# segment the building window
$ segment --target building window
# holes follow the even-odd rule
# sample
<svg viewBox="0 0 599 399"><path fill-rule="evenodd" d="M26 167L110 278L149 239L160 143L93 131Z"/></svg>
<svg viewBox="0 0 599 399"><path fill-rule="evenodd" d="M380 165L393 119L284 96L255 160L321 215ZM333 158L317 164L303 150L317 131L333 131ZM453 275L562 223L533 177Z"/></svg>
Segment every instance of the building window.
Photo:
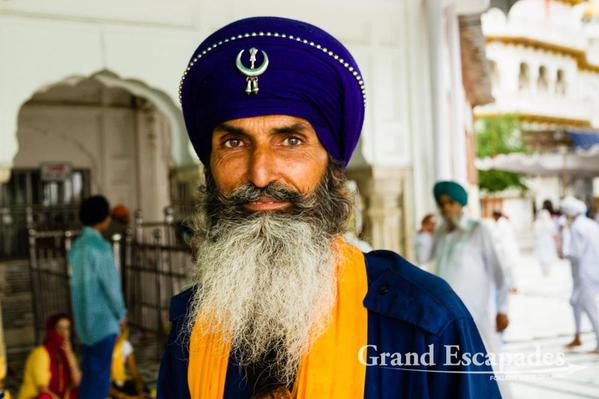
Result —
<svg viewBox="0 0 599 399"><path fill-rule="evenodd" d="M522 91L528 90L530 83L529 68L527 64L525 63L521 63L519 69L519 77L518 88L521 92Z"/></svg>
<svg viewBox="0 0 599 399"><path fill-rule="evenodd" d="M566 93L566 84L564 75L564 71L562 69L558 69L557 71L556 78L555 93L559 95L565 95Z"/></svg>
<svg viewBox="0 0 599 399"><path fill-rule="evenodd" d="M539 91L544 92L548 91L548 82L547 69L544 65L539 67L539 72L538 76L537 85Z"/></svg>

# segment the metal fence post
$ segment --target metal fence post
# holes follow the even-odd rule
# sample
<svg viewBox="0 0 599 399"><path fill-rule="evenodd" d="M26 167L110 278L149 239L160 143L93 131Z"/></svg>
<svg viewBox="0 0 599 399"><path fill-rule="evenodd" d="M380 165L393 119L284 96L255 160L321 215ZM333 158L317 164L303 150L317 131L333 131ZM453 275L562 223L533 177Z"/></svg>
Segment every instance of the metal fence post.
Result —
<svg viewBox="0 0 599 399"><path fill-rule="evenodd" d="M168 300L173 294L172 282L173 268L173 249L177 244L177 236L176 225L174 219L174 207L168 206L164 209L165 217L165 225L167 237L166 243L167 247L164 256L164 261L166 264L165 272L169 274L160 280L166 282L164 289L166 289L165 296ZM161 301L161 308L163 305Z"/></svg>
<svg viewBox="0 0 599 399"><path fill-rule="evenodd" d="M36 297L39 292L39 282L37 268L37 263L36 240L37 233L35 229L31 228L28 231L29 248L30 268L30 275L32 286L32 301L35 337L36 342L40 342L41 336L39 328L40 324L40 303Z"/></svg>
<svg viewBox="0 0 599 399"><path fill-rule="evenodd" d="M139 209L135 211L134 215L135 241L139 242L140 244L143 240L143 218L142 211Z"/></svg>
<svg viewBox="0 0 599 399"><path fill-rule="evenodd" d="M33 225L34 219L33 214L33 210L31 206L27 206L26 209L26 225L31 228Z"/></svg>
<svg viewBox="0 0 599 399"><path fill-rule="evenodd" d="M121 244L120 246L121 239L121 235L117 233L118 234L113 234L111 237L113 253L115 264L117 271L120 275L122 270L121 263Z"/></svg>
<svg viewBox="0 0 599 399"><path fill-rule="evenodd" d="M163 252L162 254L161 235L161 230L158 228L154 229L153 233L156 255L156 265L155 286L157 298L156 309L156 323L157 332L160 333L163 331L162 326L162 293L161 284L163 269L162 264L163 258L162 260Z"/></svg>
<svg viewBox="0 0 599 399"><path fill-rule="evenodd" d="M133 232L132 227L128 226L125 231L125 237L123 250L124 252L122 269L121 270L121 277L124 296L127 305L129 308L131 301L131 290L129 284L129 275L132 264L133 240Z"/></svg>
<svg viewBox="0 0 599 399"><path fill-rule="evenodd" d="M68 254L72 246L72 241L75 234L72 230L66 230L64 233L65 240L64 243L64 260L65 264L67 281L66 282L66 289L68 296L66 300L66 305L69 310L69 314L72 314L71 289L70 283L70 279L72 275L72 271L71 266L68 261Z"/></svg>
<svg viewBox="0 0 599 399"><path fill-rule="evenodd" d="M176 235L174 231L174 210L172 206L168 206L164 208L164 217L166 232L166 244L170 246L175 244Z"/></svg>
<svg viewBox="0 0 599 399"><path fill-rule="evenodd" d="M73 235L73 232L70 230L66 230L64 233L65 240L64 244L65 254L65 261L67 270L66 271L69 277L69 279L72 274L72 272L70 264L68 263L68 259L67 255L71 248L71 243Z"/></svg>

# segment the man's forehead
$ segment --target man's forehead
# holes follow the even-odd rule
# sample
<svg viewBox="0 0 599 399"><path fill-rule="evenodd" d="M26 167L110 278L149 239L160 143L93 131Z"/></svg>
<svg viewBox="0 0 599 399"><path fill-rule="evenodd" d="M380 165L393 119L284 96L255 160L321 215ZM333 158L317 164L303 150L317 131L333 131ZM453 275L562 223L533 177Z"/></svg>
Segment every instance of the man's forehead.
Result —
<svg viewBox="0 0 599 399"><path fill-rule="evenodd" d="M365 103L365 85L359 68L349 51L335 38L320 28L300 21L274 17L255 17L237 21L218 30L201 43L191 57L182 77L179 93L186 127L195 150L203 164L209 163L212 148L210 141L216 126L228 120L261 115L283 114L301 116L311 123L320 142L332 158L347 165L358 142L364 119Z"/></svg>
<svg viewBox="0 0 599 399"><path fill-rule="evenodd" d="M441 194L439 197L440 202L443 203L458 203L452 199L449 195L445 194Z"/></svg>
<svg viewBox="0 0 599 399"><path fill-rule="evenodd" d="M254 117L240 118L229 120L220 124L215 128L214 132L221 132L242 133L249 134L257 132L286 133L300 132L316 134L310 122L302 118L286 115L269 115L265 116L258 116Z"/></svg>

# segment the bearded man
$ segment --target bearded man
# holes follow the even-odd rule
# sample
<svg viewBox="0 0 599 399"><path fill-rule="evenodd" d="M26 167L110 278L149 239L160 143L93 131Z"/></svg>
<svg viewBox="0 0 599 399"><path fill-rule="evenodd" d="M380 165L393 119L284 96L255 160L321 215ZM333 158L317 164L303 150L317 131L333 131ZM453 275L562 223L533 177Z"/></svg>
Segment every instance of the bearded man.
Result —
<svg viewBox="0 0 599 399"><path fill-rule="evenodd" d="M158 385L158 398L440 398L499 398L491 367L459 361L465 353L486 353L474 322L458 297L444 281L418 269L391 251L375 251L364 254L341 238L352 208L343 188L345 168L358 141L364 119L365 91L360 69L347 49L331 35L312 25L284 18L258 17L233 22L208 37L194 53L181 82L181 102L189 136L205 169L206 185L195 236L197 267L195 286L172 299L170 314L172 328L162 361ZM389 353L404 355L411 353L424 360L421 364L389 362Z"/></svg>
<svg viewBox="0 0 599 399"><path fill-rule="evenodd" d="M507 328L509 321L507 314L508 308L509 280L504 268L499 259L491 230L488 226L466 214L463 209L468 203L468 195L463 186L453 181L439 181L434 186L433 193L444 223L437 229L431 255L435 262L435 274L445 279L458 294L472 315L488 349L494 352L499 351L501 346L501 333Z"/></svg>

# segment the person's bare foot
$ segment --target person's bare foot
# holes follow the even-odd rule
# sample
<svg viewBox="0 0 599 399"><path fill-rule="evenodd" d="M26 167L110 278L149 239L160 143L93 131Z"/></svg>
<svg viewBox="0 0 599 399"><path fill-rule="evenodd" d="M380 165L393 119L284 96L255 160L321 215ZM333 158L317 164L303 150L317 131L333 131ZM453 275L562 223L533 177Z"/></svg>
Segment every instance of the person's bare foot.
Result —
<svg viewBox="0 0 599 399"><path fill-rule="evenodd" d="M581 340L577 337L573 339L573 341L564 346L568 349L571 349L582 345L582 344Z"/></svg>
<svg viewBox="0 0 599 399"><path fill-rule="evenodd" d="M599 348L597 348L593 350L588 352L590 354L595 354L599 355Z"/></svg>

